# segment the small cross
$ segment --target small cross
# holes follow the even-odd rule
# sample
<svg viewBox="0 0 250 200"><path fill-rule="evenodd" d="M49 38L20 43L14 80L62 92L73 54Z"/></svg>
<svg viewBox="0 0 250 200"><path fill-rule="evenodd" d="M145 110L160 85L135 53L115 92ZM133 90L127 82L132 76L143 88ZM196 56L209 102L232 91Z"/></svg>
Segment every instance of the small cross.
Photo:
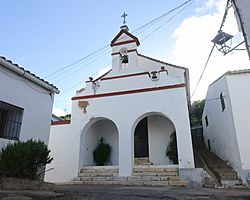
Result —
<svg viewBox="0 0 250 200"><path fill-rule="evenodd" d="M124 18L123 20L123 24L126 24L125 18L128 16L129 15L124 12L122 16L120 17Z"/></svg>

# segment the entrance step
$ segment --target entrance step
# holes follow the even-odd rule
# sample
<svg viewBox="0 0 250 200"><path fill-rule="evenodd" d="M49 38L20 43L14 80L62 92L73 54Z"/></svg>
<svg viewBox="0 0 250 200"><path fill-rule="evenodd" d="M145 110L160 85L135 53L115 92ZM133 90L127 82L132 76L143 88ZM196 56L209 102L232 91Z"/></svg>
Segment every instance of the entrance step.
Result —
<svg viewBox="0 0 250 200"><path fill-rule="evenodd" d="M194 156L195 154L196 160L200 160L203 165L202 167L214 178L214 182L215 186L222 187L227 187L240 186L242 185L242 181L238 178L237 174L229 164L229 163L223 160L214 153L209 151L204 147L199 146L201 147L194 149L195 151Z"/></svg>
<svg viewBox="0 0 250 200"><path fill-rule="evenodd" d="M137 185L166 186L187 186L187 181L181 181L179 177L178 168L155 167L151 165L147 166L141 165L143 166L137 166L134 168L132 176L124 177L118 177L118 167L85 167L80 171L79 176L74 178L72 184L102 185Z"/></svg>
<svg viewBox="0 0 250 200"><path fill-rule="evenodd" d="M138 158L134 158L134 164L137 165L153 165L153 163L149 161L149 157L136 157Z"/></svg>

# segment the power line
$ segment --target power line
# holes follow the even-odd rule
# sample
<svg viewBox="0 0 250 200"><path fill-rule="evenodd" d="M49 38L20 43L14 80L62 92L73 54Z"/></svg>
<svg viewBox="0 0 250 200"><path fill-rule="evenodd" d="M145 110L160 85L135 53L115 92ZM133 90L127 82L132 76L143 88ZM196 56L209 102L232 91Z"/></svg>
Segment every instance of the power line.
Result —
<svg viewBox="0 0 250 200"><path fill-rule="evenodd" d="M145 27L146 27L151 24L161 19L162 18L163 18L176 10L177 10L182 7L186 4L190 2L191 1L195 1L193 0L189 0L176 7L165 13L158 17L154 19L142 26L131 32L133 33L138 31L144 28Z"/></svg>
<svg viewBox="0 0 250 200"><path fill-rule="evenodd" d="M213 51L215 47L215 44L214 44L211 50L210 51L210 52L205 65L200 76L198 81L192 94L191 97L192 98L195 93L198 86L202 78L208 64L211 57Z"/></svg>
<svg viewBox="0 0 250 200"><path fill-rule="evenodd" d="M53 84L55 84L65 79L66 78L67 78L71 75L79 71L85 66L86 66L95 62L104 56L111 51L107 51L109 52L105 52L105 53L100 55L100 56L93 60L89 62L83 66L79 68L68 74L53 82Z"/></svg>
<svg viewBox="0 0 250 200"><path fill-rule="evenodd" d="M105 46L91 53L84 57L79 59L79 60L76 61L71 64L65 66L56 71L51 74L46 76L45 78L51 77L52 76L57 73L70 67L90 57L107 48L108 46L109 48L109 45L105 45Z"/></svg>
<svg viewBox="0 0 250 200"><path fill-rule="evenodd" d="M91 56L96 56L97 54L103 50L104 50L109 47L109 43L101 48L85 56L70 64L63 67L62 67L54 72L44 77L45 78L53 77L54 76L58 76L58 73L62 74L63 72L64 74L66 69L67 71L75 67L76 64L79 64L88 58L93 57ZM180 5L156 18L157 19L152 20L144 25L140 27L133 31L131 32L133 33L138 31L161 19L165 17L176 10L177 10L185 5L190 2L195 0L189 0L187 1L186 1Z"/></svg>
<svg viewBox="0 0 250 200"><path fill-rule="evenodd" d="M89 60L91 60L91 59L96 57L97 56L99 57L96 59L94 59L95 61L99 59L101 57L97 55L103 55L103 52L105 52L104 56L105 55L109 52L111 51L109 49L105 49L103 50L98 52L98 54L95 54L95 55L84 60L79 62L74 65L70 66L59 72L53 75L52 74L50 79L56 79L57 77L69 72L69 73L69 74L73 74L74 73L70 73L70 72L71 71L80 65L81 65ZM85 66L81 66L79 69L79 70L83 68ZM77 69L76 71L78 71ZM54 83L56 83L55 81ZM92 64L92 61L91 62Z"/></svg>
<svg viewBox="0 0 250 200"><path fill-rule="evenodd" d="M45 92L38 89L32 86L33 85L29 83L29 81L25 80L25 78L20 77L22 78L18 78L15 76L11 75L11 74L0 69L1 72L10 77L16 80L24 82L27 86L36 91L42 94L49 94L52 92ZM44 90L46 90L45 88Z"/></svg>
<svg viewBox="0 0 250 200"><path fill-rule="evenodd" d="M62 92L55 97L61 96L66 93L70 91L74 88L78 86L82 83L83 83L82 79L81 81L77 83L71 87L63 91L63 94ZM93 76L98 72L93 72L93 73L88 76ZM106 64L104 68L108 67L108 63L107 66ZM100 70L103 68L98 69Z"/></svg>
<svg viewBox="0 0 250 200"><path fill-rule="evenodd" d="M194 3L195 0L192 0L191 3L190 3L179 11L169 19L159 26L154 30L142 39L141 41L143 41L153 34L154 33L161 28L166 24L169 22L178 15L184 10L188 7L193 3Z"/></svg>
<svg viewBox="0 0 250 200"><path fill-rule="evenodd" d="M194 90L190 98L192 98L195 93L202 78L209 62L212 54L215 47L215 43L214 43L211 49L208 57L203 69L201 74L196 85ZM228 0L226 6L224 14L222 20L220 27L218 32L220 32L222 29L225 23L226 18L228 13L228 10L231 0Z"/></svg>

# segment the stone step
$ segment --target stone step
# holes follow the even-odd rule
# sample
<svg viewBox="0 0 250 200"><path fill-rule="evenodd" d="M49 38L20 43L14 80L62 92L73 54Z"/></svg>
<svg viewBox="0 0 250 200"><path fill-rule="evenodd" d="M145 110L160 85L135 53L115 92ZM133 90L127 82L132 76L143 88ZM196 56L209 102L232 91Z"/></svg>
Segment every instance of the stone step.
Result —
<svg viewBox="0 0 250 200"><path fill-rule="evenodd" d="M128 181L132 180L139 181L180 181L180 178L177 176L171 176L173 177L165 176L136 176L122 177L116 176L102 177L84 176L79 176L72 179L75 181Z"/></svg>
<svg viewBox="0 0 250 200"><path fill-rule="evenodd" d="M136 176L166 176L171 177L178 176L178 173L176 172L133 172L133 175Z"/></svg>
<svg viewBox="0 0 250 200"><path fill-rule="evenodd" d="M185 187L187 186L187 182L185 181L147 181L127 180L126 181L122 180L105 181L99 180L83 181L79 181L75 180L75 181L68 183L71 184L78 184L95 185L137 185L158 186L170 186Z"/></svg>
<svg viewBox="0 0 250 200"><path fill-rule="evenodd" d="M187 182L180 180L179 175L178 169L175 167L170 168L166 168L159 166L147 166L139 165L134 167L132 176L123 177L119 177L118 171L118 167L86 167L82 168L78 177L73 178L73 184L77 183L80 184L91 184L110 185L114 184L119 185L155 185L182 186L186 186Z"/></svg>
<svg viewBox="0 0 250 200"><path fill-rule="evenodd" d="M149 157L137 157L139 158L134 158L134 164L137 165L153 165L153 163L149 161Z"/></svg>
<svg viewBox="0 0 250 200"><path fill-rule="evenodd" d="M107 177L114 176L118 176L118 173L114 173L110 172L104 173L105 172L101 173L94 172L92 173L86 172L82 172L78 174L80 175L78 176L83 177L96 177L94 176L101 177Z"/></svg>
<svg viewBox="0 0 250 200"><path fill-rule="evenodd" d="M237 180L238 178L236 173L228 172L221 172L223 173L218 173L221 178L219 179L222 180Z"/></svg>
<svg viewBox="0 0 250 200"><path fill-rule="evenodd" d="M227 187L238 186L242 186L242 181L241 180L237 180L233 179L234 180L227 179L229 180L221 180L221 182L222 186Z"/></svg>
<svg viewBox="0 0 250 200"><path fill-rule="evenodd" d="M118 168L97 168L85 167L81 169L80 173L118 173Z"/></svg>
<svg viewBox="0 0 250 200"><path fill-rule="evenodd" d="M153 163L151 162L139 162L141 163L137 162L139 163L135 163L135 165L144 165L148 166L149 165L153 165Z"/></svg>
<svg viewBox="0 0 250 200"><path fill-rule="evenodd" d="M149 157L136 157L135 159L134 157L134 161L140 161L144 162L144 161L148 162L149 161Z"/></svg>
<svg viewBox="0 0 250 200"><path fill-rule="evenodd" d="M215 154L209 151L204 148L203 148L199 150L199 153L201 157L204 161L207 167L219 181L220 182L224 181L226 183L234 183L236 184L238 180L237 174L229 164L228 162L223 160Z"/></svg>
<svg viewBox="0 0 250 200"><path fill-rule="evenodd" d="M158 167L144 166L146 167L142 166L135 166L133 170L135 172L177 172L177 174L179 170L177 169L179 168L168 168Z"/></svg>

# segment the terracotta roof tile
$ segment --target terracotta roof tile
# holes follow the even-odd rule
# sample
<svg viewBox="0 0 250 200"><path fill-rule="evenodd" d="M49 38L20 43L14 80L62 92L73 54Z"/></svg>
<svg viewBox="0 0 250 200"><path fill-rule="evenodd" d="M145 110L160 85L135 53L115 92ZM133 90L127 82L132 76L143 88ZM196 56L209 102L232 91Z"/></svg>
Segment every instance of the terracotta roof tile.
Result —
<svg viewBox="0 0 250 200"><path fill-rule="evenodd" d="M37 76L33 73L29 72L31 71L25 70L22 66L21 68L18 64L14 63L10 60L9 60L2 56L0 56L0 60L1 59L7 62L20 69L24 71L24 73L27 73L31 75L37 79L49 85L55 89L58 90L58 88L52 84L45 80Z"/></svg>

